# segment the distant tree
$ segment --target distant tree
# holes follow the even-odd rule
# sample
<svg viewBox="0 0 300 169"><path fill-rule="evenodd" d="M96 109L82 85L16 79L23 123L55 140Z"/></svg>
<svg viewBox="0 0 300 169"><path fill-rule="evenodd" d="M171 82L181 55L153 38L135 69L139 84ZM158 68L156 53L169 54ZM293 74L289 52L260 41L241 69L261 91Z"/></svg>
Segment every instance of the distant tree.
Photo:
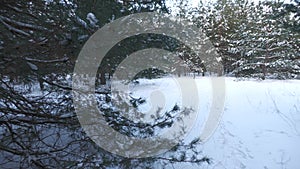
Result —
<svg viewBox="0 0 300 169"><path fill-rule="evenodd" d="M242 77L275 78L283 79L288 78L297 78L299 75L299 32L295 26L299 23L299 18L297 14L297 3L291 4L286 4L280 1L267 1L261 2L257 5L247 1L225 0L221 0L209 5L201 5L190 13L192 20L203 30L214 45L221 56L224 67L224 72L229 75L234 75L238 77Z"/></svg>
<svg viewBox="0 0 300 169"><path fill-rule="evenodd" d="M244 40L241 44L244 51L242 57L233 64L237 66L234 72L237 76L243 76L258 77L263 79L267 78L277 78L281 79L290 78L296 78L299 71L297 56L299 56L299 46L295 45L296 40L300 33L294 32L285 26L284 22L294 22L288 17L277 18L276 16L280 11L280 7L284 6L284 2L275 2L271 1L269 2L263 2L256 6L249 16L248 28L245 29L245 35Z"/></svg>
<svg viewBox="0 0 300 169"><path fill-rule="evenodd" d="M288 3L286 3L282 5L284 9L279 10L277 14L275 15L278 17L282 17L286 16L292 18L294 18L286 21L283 21L284 26L296 32L299 32L300 30L300 1L298 0L293 0L292 2Z"/></svg>
<svg viewBox="0 0 300 169"><path fill-rule="evenodd" d="M209 4L202 4L196 9L191 13L196 17L192 17L193 22L199 26L213 44L221 58L221 62L223 63L225 73L228 74L232 72L234 68L233 63L238 60L241 54L239 45L243 39L243 35L246 25L248 21L247 15L251 5L248 1L221 0L220 1L212 2Z"/></svg>

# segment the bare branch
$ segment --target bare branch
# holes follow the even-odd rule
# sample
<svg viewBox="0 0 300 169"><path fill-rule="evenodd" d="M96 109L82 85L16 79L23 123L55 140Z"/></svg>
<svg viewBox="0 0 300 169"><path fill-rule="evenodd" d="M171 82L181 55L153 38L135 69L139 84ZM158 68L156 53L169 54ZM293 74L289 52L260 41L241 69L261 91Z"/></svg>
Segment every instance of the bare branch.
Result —
<svg viewBox="0 0 300 169"><path fill-rule="evenodd" d="M40 26L30 24L17 21L15 21L11 19L6 17L0 16L0 20L1 19L6 22L10 23L17 26L26 28L34 30L48 31L48 29Z"/></svg>
<svg viewBox="0 0 300 169"><path fill-rule="evenodd" d="M4 26L6 26L8 30L15 32L24 36L30 37L31 35L28 33L22 30L18 29L14 27L13 27L5 22L0 18L0 22L2 22Z"/></svg>
<svg viewBox="0 0 300 169"><path fill-rule="evenodd" d="M43 60L35 59L27 57L24 58L26 59L24 60L33 62L46 63L52 63L65 62L69 60L69 58L67 57L65 57L61 59L47 60Z"/></svg>

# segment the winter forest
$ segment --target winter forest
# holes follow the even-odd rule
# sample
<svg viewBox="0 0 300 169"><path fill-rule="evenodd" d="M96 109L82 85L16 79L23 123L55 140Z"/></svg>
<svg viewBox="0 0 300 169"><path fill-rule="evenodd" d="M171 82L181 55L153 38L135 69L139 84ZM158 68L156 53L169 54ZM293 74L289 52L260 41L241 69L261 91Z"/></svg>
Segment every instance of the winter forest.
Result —
<svg viewBox="0 0 300 169"><path fill-rule="evenodd" d="M222 169L229 168L243 169L248 168L279 169L300 167L299 159L300 122L300 0L216 0L212 1L190 0L24 0L0 0L0 168L6 169L19 168L63 168L77 169L82 168L186 168L190 169L197 168ZM184 28L195 27L193 34L205 35L205 39L212 45L217 56L206 59L194 53L185 43L164 34L143 33L128 37L117 43L109 50L97 68L96 76L92 79L89 73L75 74L76 64L81 63L78 59L90 38L95 37L95 33L106 25L126 17L149 12L154 12L175 21L188 21ZM81 116L77 112L76 103L82 103L82 110L93 112L89 106L89 94L76 95L81 92L74 89L76 76L93 83L94 89L91 97L95 98L96 106L107 125L115 131L131 138L143 139L158 136L179 123L177 131L181 135L187 135L165 152L143 158L128 158L99 146L82 125ZM205 127L204 121L209 118L210 109L215 102L215 87L219 90L224 88L224 95L222 106L222 113L213 133L204 141L198 135ZM161 49L175 53L180 63L172 57L165 56L160 59L147 59L148 54L143 52L145 59L125 61L132 54L150 48ZM147 63L151 66L132 75L128 74L131 78L123 83L122 79L115 80L116 72L130 72L123 64L130 63L133 68ZM191 103L193 93L199 93L199 112L184 106L184 97ZM197 114L196 124L188 129L183 118L190 117L193 112ZM186 82L181 82L179 89L177 82L171 81L175 78L187 78L194 83L195 90ZM128 88L129 92L114 92L114 85L121 83ZM223 77L225 86L220 87L210 78ZM167 66L163 71L156 65L170 62L181 66ZM148 119L148 123L137 122L131 118L132 113L140 119ZM213 73L214 65L209 65L210 61L214 61L222 67ZM138 20L118 25L123 28ZM115 149L120 150L125 148L120 142ZM154 114L140 113L153 109ZM101 137L113 138L112 133ZM96 128L94 132L107 130ZM97 120L97 116L88 118ZM111 139L112 146L116 140Z"/></svg>

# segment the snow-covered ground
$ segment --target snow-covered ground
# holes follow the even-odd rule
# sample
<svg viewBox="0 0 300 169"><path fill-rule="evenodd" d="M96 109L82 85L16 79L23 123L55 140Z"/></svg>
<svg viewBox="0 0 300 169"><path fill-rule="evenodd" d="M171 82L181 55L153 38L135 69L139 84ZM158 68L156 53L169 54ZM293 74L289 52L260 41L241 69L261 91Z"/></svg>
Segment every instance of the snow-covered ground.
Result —
<svg viewBox="0 0 300 169"><path fill-rule="evenodd" d="M261 81L250 79L242 80L238 80L234 78L225 78L225 87L226 91L224 109L220 123L211 137L199 147L205 156L212 158L212 164L205 164L199 168L215 169L296 169L300 167L300 80L267 80ZM139 83L130 84L129 89L132 96L146 98L146 103L139 106L139 110L143 112L151 111L153 105L158 105L163 108L161 112L171 110L175 104L181 106L182 102L181 100L182 94L180 88L174 79L170 78L163 78L150 80L142 79L138 79ZM210 111L212 96L212 89L210 77L196 77L197 91L200 97L200 107L198 117L198 122L189 133L186 138L187 142L200 135L204 124L205 119ZM198 169L199 166L186 163L174 165L175 168L179 168ZM32 95L41 95L38 84L32 86L36 92ZM162 99L165 103L161 104Z"/></svg>
<svg viewBox="0 0 300 169"><path fill-rule="evenodd" d="M203 154L213 159L213 163L209 165L203 165L202 168L217 169L241 169L245 168L254 169L296 169L300 167L300 101L300 81L294 80L267 80L263 81L253 80L237 80L233 78L225 78L226 92L224 111L219 125L213 135L198 149L203 151ZM180 92L171 78L162 78L164 79L146 80L139 80L139 84L132 85L130 89L133 95L148 98L155 97L158 92L158 97L162 97L166 100L165 109L169 109L176 103L180 103ZM196 81L200 98L199 123L197 123L187 137L187 141L199 135L203 125L201 119L206 116L210 109L211 101L211 93L212 89L209 77L197 77ZM181 164L174 167L177 168L198 168L200 167L187 164ZM149 109L152 105L143 105L142 111Z"/></svg>

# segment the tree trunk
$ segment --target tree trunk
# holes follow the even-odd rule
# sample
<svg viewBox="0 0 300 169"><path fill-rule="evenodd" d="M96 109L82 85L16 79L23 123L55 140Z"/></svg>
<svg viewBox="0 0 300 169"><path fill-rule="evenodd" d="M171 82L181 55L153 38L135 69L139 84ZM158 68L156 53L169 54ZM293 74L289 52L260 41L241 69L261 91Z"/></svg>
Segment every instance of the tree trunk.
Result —
<svg viewBox="0 0 300 169"><path fill-rule="evenodd" d="M105 72L101 72L100 77L100 83L101 85L105 85L106 83Z"/></svg>

